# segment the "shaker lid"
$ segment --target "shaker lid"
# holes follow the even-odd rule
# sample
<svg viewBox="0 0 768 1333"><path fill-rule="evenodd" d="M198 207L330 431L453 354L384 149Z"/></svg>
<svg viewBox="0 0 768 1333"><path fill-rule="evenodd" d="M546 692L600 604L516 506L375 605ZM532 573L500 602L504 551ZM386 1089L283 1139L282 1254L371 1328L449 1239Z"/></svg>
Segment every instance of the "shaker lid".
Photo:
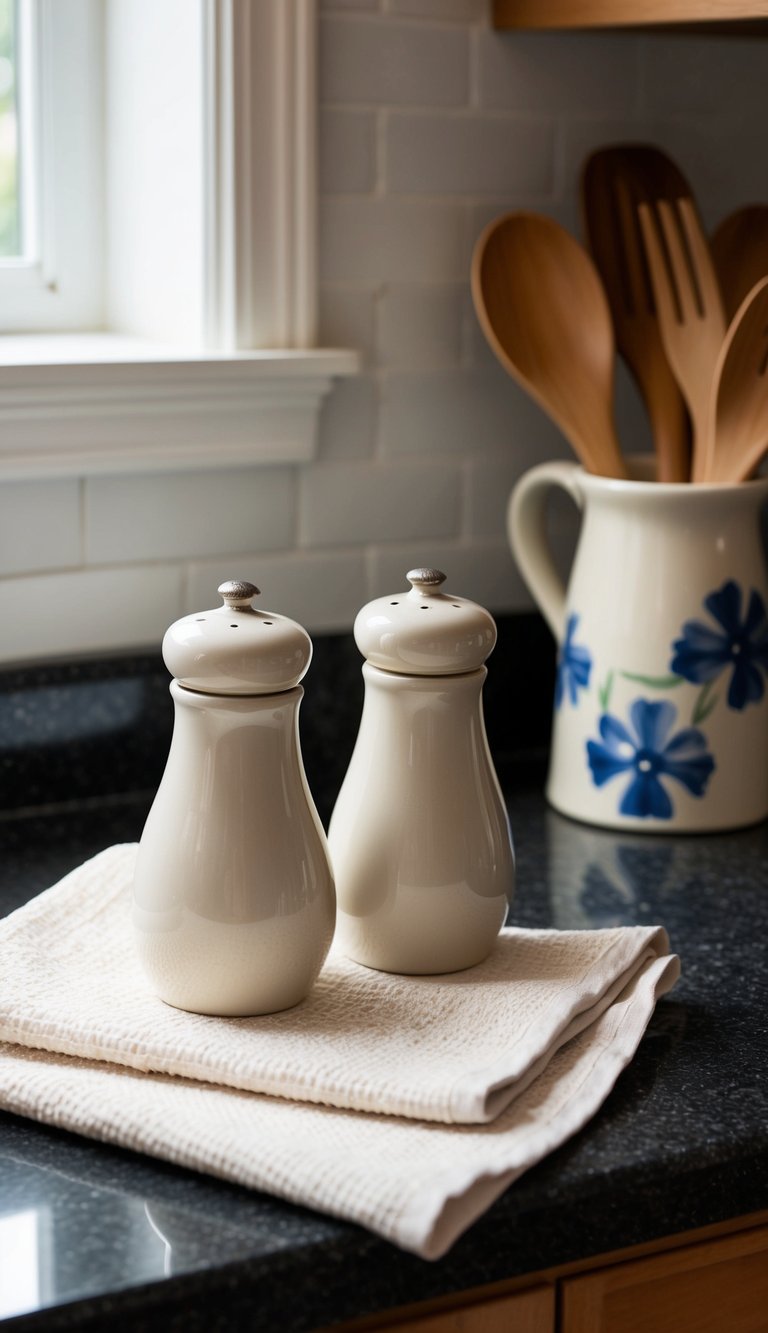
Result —
<svg viewBox="0 0 768 1333"><path fill-rule="evenodd" d="M227 581L217 588L224 604L214 609L192 613L173 623L164 636L162 651L167 667L182 686L201 692L222 695L262 695L290 689L302 679L311 661L312 645L308 633L297 623L289 618L255 608L250 604L260 589L247 581Z"/></svg>
<svg viewBox="0 0 768 1333"><path fill-rule="evenodd" d="M410 590L376 599L361 609L355 621L354 634L359 649L371 664L384 670L411 675L445 675L473 671L482 665L496 643L496 625L490 614L475 602L440 591L446 577L440 570L420 568L411 570L406 576L411 585Z"/></svg>

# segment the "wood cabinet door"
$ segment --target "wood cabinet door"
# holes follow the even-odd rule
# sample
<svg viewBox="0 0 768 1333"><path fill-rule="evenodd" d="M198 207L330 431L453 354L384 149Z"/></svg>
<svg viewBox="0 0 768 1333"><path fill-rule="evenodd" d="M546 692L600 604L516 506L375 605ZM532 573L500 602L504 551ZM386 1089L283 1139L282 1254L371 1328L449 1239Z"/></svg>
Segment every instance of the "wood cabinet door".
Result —
<svg viewBox="0 0 768 1333"><path fill-rule="evenodd" d="M626 1262L562 1282L562 1321L560 1333L768 1333L768 1226L707 1242L703 1242L649 1258Z"/></svg>
<svg viewBox="0 0 768 1333"><path fill-rule="evenodd" d="M541 1286L536 1288L453 1310L445 1311L380 1327L377 1333L555 1333L555 1287Z"/></svg>
<svg viewBox="0 0 768 1333"><path fill-rule="evenodd" d="M668 24L707 23L751 19L764 22L767 16L765 0L494 0L493 13L494 26L498 28L551 28L570 29Z"/></svg>

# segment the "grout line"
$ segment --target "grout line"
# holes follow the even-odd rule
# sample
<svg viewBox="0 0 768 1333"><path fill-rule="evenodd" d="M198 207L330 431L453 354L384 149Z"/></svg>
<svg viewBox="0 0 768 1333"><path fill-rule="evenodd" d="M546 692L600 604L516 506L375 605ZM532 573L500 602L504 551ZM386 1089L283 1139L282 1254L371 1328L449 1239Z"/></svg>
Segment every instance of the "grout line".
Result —
<svg viewBox="0 0 768 1333"><path fill-rule="evenodd" d="M373 196L378 199L384 198L386 192L387 135L388 127L388 109L380 109L376 111L375 122L375 178Z"/></svg>
<svg viewBox="0 0 768 1333"><path fill-rule="evenodd" d="M79 544L80 566L87 567L88 537L88 528L86 494L87 478L79 478L78 488L79 520Z"/></svg>
<svg viewBox="0 0 768 1333"><path fill-rule="evenodd" d="M482 19L479 21L465 18L443 19L435 15L412 15L401 13L389 7L386 0L379 0L379 7L375 10L356 10L324 8L320 15L321 21L327 20L352 25L360 24L390 30L395 26L401 26L410 30L421 29L426 33L455 33L480 27L489 26Z"/></svg>
<svg viewBox="0 0 768 1333"><path fill-rule="evenodd" d="M469 544L472 538L471 511L471 494L474 471L472 461L463 459L460 469L461 488L460 495L459 522L459 540Z"/></svg>
<svg viewBox="0 0 768 1333"><path fill-rule="evenodd" d="M469 62L468 81L468 104L470 109L479 110L481 106L480 85L480 49L479 28L473 28L469 34L469 49L468 58Z"/></svg>
<svg viewBox="0 0 768 1333"><path fill-rule="evenodd" d="M188 612L193 610L190 604L190 596L191 574L193 559L188 559L180 564L179 573L179 595L180 615L184 615Z"/></svg>

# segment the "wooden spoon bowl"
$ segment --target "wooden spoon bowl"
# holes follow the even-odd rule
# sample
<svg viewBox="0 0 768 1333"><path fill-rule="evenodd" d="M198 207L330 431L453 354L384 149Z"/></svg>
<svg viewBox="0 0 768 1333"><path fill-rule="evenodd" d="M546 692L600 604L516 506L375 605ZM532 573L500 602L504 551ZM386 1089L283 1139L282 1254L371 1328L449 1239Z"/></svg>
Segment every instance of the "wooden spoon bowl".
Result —
<svg viewBox="0 0 768 1333"><path fill-rule="evenodd" d="M730 325L720 355L713 394L714 445L709 466L703 479L708 482L737 483L750 477L768 449L768 277L763 277L746 297Z"/></svg>
<svg viewBox="0 0 768 1333"><path fill-rule="evenodd" d="M768 275L768 204L752 204L736 210L721 221L711 238L711 249L727 318L732 319L746 297L760 279Z"/></svg>
<svg viewBox="0 0 768 1333"><path fill-rule="evenodd" d="M564 228L548 217L516 211L493 221L481 235L474 250L471 277L474 306L487 340L503 366L559 425L587 471L611 477L625 477L627 473L616 438L613 416L614 339L610 313L600 279L588 254Z"/></svg>

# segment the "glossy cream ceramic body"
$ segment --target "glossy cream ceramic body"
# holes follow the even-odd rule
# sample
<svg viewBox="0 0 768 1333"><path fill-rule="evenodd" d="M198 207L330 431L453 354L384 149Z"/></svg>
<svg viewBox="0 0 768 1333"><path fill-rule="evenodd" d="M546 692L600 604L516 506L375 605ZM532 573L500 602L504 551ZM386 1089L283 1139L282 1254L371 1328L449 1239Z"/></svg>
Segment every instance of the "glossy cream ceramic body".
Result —
<svg viewBox="0 0 768 1333"><path fill-rule="evenodd" d="M329 840L338 896L337 944L345 954L364 965L390 972L430 974L460 970L480 962L490 951L505 918L514 885L514 860L507 814L489 752L483 719L481 693L487 670L484 666L451 674L411 674L378 668L369 661L364 664L365 700L357 743L330 822ZM445 661L453 667L468 656L482 660L496 641L492 618L471 603L426 591L423 583L411 593L370 605L354 629L360 648L389 661L407 657L420 671ZM396 608L388 625L386 607ZM453 639L444 629L455 623Z"/></svg>
<svg viewBox="0 0 768 1333"><path fill-rule="evenodd" d="M567 815L602 826L659 832L710 831L749 825L768 815L768 586L759 515L768 498L768 480L729 486L654 483L650 460L635 460L633 481L612 480L587 474L575 463L542 464L525 475L511 494L508 533L517 562L552 629L559 646L553 734L547 794L552 805ZM545 531L545 504L553 487L565 489L583 513L581 531L566 592L554 566Z"/></svg>
<svg viewBox="0 0 768 1333"><path fill-rule="evenodd" d="M306 785L298 747L297 717L302 687L273 696L217 697L187 690L174 681L170 687L175 706L174 732L167 767L141 839L134 885L134 929L142 965L155 991L170 1005L197 1012L226 1015L250 1015L277 1011L295 1005L308 994L322 966L334 932L335 898L325 839Z"/></svg>
<svg viewBox="0 0 768 1333"><path fill-rule="evenodd" d="M298 710L304 692L297 682L311 661L311 643L304 629L289 619L251 608L255 586L234 582L221 585L224 606L185 617L169 628L162 645L167 666L181 677L170 685L175 707L174 731L167 766L141 838L134 883L134 935L142 966L155 992L172 1006L200 1013L241 1016L275 1012L297 1004L309 993L329 950L335 923L335 893L326 840L306 781L299 747Z"/></svg>

